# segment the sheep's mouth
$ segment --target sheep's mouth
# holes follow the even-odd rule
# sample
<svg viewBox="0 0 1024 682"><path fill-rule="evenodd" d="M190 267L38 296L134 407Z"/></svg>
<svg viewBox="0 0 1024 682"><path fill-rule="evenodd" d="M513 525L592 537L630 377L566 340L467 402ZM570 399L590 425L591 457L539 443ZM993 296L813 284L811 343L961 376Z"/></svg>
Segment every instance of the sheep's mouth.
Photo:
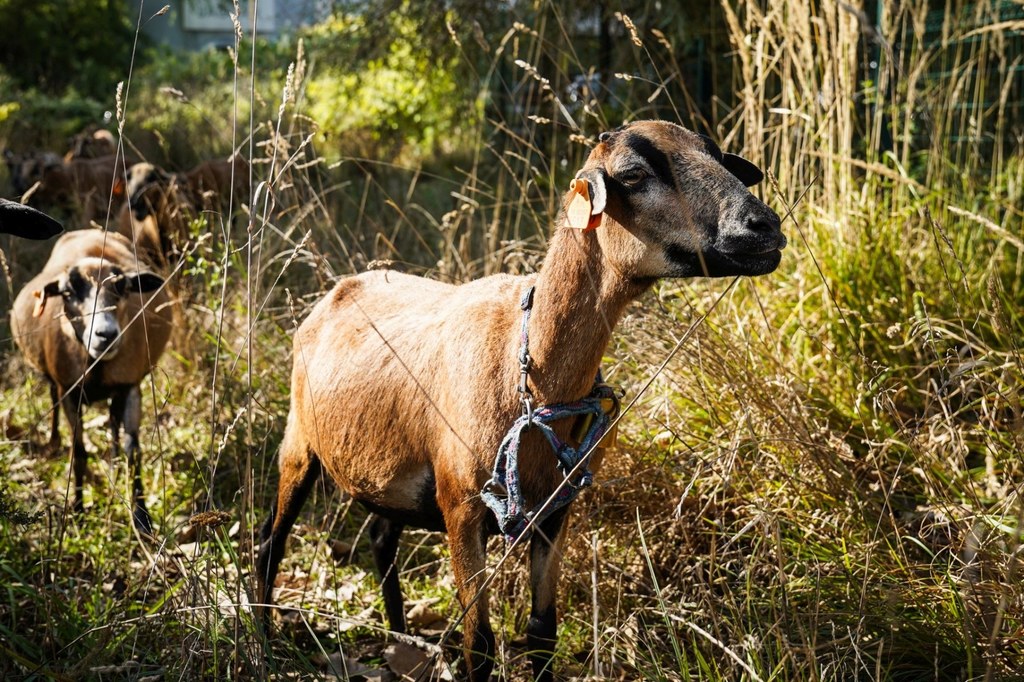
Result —
<svg viewBox="0 0 1024 682"><path fill-rule="evenodd" d="M752 275L767 274L775 270L781 262L782 249L778 247L762 251L754 252L722 254L724 260L733 262L734 266L733 271L725 273L727 275L731 274L740 275Z"/></svg>
<svg viewBox="0 0 1024 682"><path fill-rule="evenodd" d="M120 343L116 340L104 345L92 345L87 348L87 352L90 358L95 361L108 361L114 359L117 355L120 349Z"/></svg>
<svg viewBox="0 0 1024 682"><path fill-rule="evenodd" d="M785 244L777 241L774 245L768 245L753 249L736 250L706 249L698 254L680 249L669 248L668 257L675 267L670 276L679 277L708 277L753 276L771 273L779 266Z"/></svg>

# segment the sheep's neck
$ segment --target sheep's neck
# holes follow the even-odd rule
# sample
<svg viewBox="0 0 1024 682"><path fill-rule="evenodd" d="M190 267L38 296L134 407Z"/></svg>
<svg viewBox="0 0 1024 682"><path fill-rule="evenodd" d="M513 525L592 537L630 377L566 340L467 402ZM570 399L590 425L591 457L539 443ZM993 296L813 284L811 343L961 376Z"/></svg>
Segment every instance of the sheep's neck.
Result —
<svg viewBox="0 0 1024 682"><path fill-rule="evenodd" d="M529 381L537 404L549 404L579 399L589 393L615 326L629 303L647 288L648 284L628 281L614 271L604 259L595 233L565 228L556 230L536 282L533 307L528 333L530 354L534 358Z"/></svg>

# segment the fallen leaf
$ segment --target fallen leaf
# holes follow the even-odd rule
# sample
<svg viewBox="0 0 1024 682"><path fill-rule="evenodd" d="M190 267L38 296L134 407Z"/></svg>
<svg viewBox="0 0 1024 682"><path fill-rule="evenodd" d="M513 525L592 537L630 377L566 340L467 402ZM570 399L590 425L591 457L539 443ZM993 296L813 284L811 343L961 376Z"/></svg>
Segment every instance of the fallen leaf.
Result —
<svg viewBox="0 0 1024 682"><path fill-rule="evenodd" d="M383 675L384 671L380 669L368 667L357 660L347 657L340 650L329 655L324 663L323 668L326 677L347 680L354 676L360 676L366 678L379 678Z"/></svg>
<svg viewBox="0 0 1024 682"><path fill-rule="evenodd" d="M328 543L332 558L337 564L346 564L350 562L353 557L353 545L349 543L338 540L329 540Z"/></svg>
<svg viewBox="0 0 1024 682"><path fill-rule="evenodd" d="M429 602L420 602L413 606L406 615L406 619L409 626L416 629L443 629L448 624L445 616L432 609Z"/></svg>
<svg viewBox="0 0 1024 682"><path fill-rule="evenodd" d="M452 680L451 674L441 662L435 663L429 654L413 646L399 642L398 641L387 646L382 653L391 670L405 680ZM428 670L433 670L427 677L422 674Z"/></svg>

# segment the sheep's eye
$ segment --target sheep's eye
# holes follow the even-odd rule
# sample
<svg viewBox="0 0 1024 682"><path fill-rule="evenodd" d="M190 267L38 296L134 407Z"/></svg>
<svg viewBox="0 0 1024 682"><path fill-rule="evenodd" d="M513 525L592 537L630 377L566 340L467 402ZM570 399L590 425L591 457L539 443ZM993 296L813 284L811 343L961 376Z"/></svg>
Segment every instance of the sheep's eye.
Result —
<svg viewBox="0 0 1024 682"><path fill-rule="evenodd" d="M618 179L623 183L629 186L637 185L649 175L646 170L640 167L633 167L625 170L618 174Z"/></svg>

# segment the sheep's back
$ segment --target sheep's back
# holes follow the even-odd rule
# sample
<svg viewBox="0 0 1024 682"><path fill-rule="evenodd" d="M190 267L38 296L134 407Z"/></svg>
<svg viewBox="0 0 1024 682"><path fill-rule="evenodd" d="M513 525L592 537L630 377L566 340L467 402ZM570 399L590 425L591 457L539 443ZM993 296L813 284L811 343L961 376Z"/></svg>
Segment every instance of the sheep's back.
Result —
<svg viewBox="0 0 1024 682"><path fill-rule="evenodd" d="M518 380L518 346L519 294L528 279L501 275L457 286L392 272L375 271L343 280L315 306L295 336L292 394L293 410L307 438L337 482L357 494L365 488L383 487L397 472L382 467L387 464L416 467L454 449L469 450L474 456L457 460L472 463L484 477L498 443L519 408L516 387ZM400 450L402 458L385 456ZM351 480L357 475L374 480Z"/></svg>

